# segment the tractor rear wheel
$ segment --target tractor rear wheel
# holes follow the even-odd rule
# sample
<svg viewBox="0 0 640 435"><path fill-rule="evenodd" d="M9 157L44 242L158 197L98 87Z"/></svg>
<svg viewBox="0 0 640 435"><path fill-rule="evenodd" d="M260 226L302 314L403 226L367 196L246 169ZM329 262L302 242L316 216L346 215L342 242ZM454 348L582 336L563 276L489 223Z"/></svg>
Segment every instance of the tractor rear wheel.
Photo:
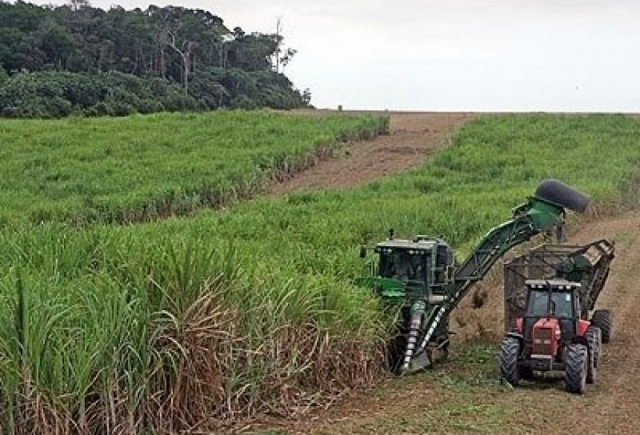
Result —
<svg viewBox="0 0 640 435"><path fill-rule="evenodd" d="M593 354L594 358L594 366L597 368L600 364L602 352L602 333L599 327L592 325L586 331L585 337L589 345L589 351Z"/></svg>
<svg viewBox="0 0 640 435"><path fill-rule="evenodd" d="M600 362L602 341L601 335L601 331L598 327L591 325L587 330L585 337L588 343L589 361L586 382L593 385L596 381L597 375L597 370Z"/></svg>
<svg viewBox="0 0 640 435"><path fill-rule="evenodd" d="M593 314L591 320L592 325L599 327L601 330L603 343L609 343L613 336L613 313L609 310L596 310Z"/></svg>
<svg viewBox="0 0 640 435"><path fill-rule="evenodd" d="M587 346L580 344L569 344L566 350L565 373L565 387L568 392L579 394L584 394L586 387L587 375L589 364L589 358Z"/></svg>
<svg viewBox="0 0 640 435"><path fill-rule="evenodd" d="M501 346L499 358L501 375L502 379L509 383L510 385L515 387L519 385L521 378L521 374L518 365L518 361L520 353L520 341L513 337L505 337Z"/></svg>

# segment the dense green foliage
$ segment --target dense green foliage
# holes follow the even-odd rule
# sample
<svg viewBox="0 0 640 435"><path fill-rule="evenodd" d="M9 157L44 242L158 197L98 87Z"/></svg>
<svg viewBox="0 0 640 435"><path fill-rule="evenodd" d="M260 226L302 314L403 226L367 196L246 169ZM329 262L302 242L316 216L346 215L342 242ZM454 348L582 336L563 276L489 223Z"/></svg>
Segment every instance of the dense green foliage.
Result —
<svg viewBox="0 0 640 435"><path fill-rule="evenodd" d="M6 117L19 118L55 118L81 114L91 116L99 115L122 116L134 113L149 113L165 111L196 111L205 109L206 105L189 95L186 95L180 87L159 78L144 79L131 75L114 72L93 76L83 74L64 72L40 72L28 74L16 74L0 88L0 114Z"/></svg>
<svg viewBox="0 0 640 435"><path fill-rule="evenodd" d="M72 113L90 115L119 115L164 111L213 109L222 107L243 108L267 107L285 109L306 106L310 98L308 91L299 93L281 70L291 59L296 51L284 48L282 35L253 33L247 35L241 28L227 29L220 17L203 10L169 6L161 8L151 6L144 11L139 9L128 11L116 6L107 11L91 7L82 2L56 7L34 5L20 1L11 3L0 0L0 116L25 117L61 117Z"/></svg>
<svg viewBox="0 0 640 435"><path fill-rule="evenodd" d="M159 114L121 118L111 118L48 120L0 120L1 162L0 201L3 205L0 211L0 224L26 219L37 222L50 220L127 222L152 219L171 214L184 214L203 206L225 205L237 198L246 198L260 191L266 182L311 163L309 156L317 150L330 150L343 141L365 135L373 136L387 130L386 121L381 118L367 117L286 115L267 112L228 111L202 114Z"/></svg>
<svg viewBox="0 0 640 435"><path fill-rule="evenodd" d="M0 282L1 407L3 428L22 433L78 427L80 432L142 431L143 427L165 433L188 429L211 430L216 418L234 419L257 411L280 412L312 402L318 395L375 380L383 364L380 351L387 322L368 293L350 286L348 281L362 270L356 247L364 240L375 241L391 226L400 234L417 233L440 235L465 250L488 229L510 217L510 209L531 194L542 177L557 177L593 195L595 200L620 202L622 191L637 193L634 181L640 160L640 122L620 116L536 116L488 116L466 125L456 134L452 146L438 153L429 163L410 173L341 192L302 192L282 198L260 198L216 212L126 227L103 225L82 229L58 223L11 225L0 234L0 260L11 267Z"/></svg>

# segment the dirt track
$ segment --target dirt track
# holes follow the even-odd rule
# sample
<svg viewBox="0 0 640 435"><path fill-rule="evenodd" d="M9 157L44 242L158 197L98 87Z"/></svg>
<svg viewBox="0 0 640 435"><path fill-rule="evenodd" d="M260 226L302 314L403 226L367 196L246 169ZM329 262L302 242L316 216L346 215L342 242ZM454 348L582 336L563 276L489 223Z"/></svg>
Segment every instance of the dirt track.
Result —
<svg viewBox="0 0 640 435"><path fill-rule="evenodd" d="M379 137L373 140L356 142L346 149L344 155L324 161L284 182L273 186L273 193L281 194L301 189L342 188L365 183L392 173L403 171L423 162L425 157L446 144L453 130L475 116L471 114L461 113L392 113L390 120L390 135Z"/></svg>
<svg viewBox="0 0 640 435"><path fill-rule="evenodd" d="M640 309L640 248L640 213L635 212L599 221L582 221L571 242L584 242L604 237L615 238L618 253L607 287L598 304L600 308L611 308L615 314L614 340L606 346L597 384L589 387L585 396L571 395L565 392L561 381L533 384L511 391L495 381L492 344L485 345L484 364L477 364L458 358L429 373L405 378L391 378L373 391L352 394L327 411L317 411L301 422L286 424L283 430L290 433L320 433L327 434L350 433L384 434L391 433L483 433L512 434L531 433L640 434L640 371L640 335L636 332ZM353 145L345 156L326 161L275 188L275 193L284 193L303 188L338 188L366 182L393 172L402 171L422 162L432 151L447 144L450 132L474 116L467 114L391 114L391 135ZM475 315L500 318L494 311L502 296L494 294L491 302Z"/></svg>

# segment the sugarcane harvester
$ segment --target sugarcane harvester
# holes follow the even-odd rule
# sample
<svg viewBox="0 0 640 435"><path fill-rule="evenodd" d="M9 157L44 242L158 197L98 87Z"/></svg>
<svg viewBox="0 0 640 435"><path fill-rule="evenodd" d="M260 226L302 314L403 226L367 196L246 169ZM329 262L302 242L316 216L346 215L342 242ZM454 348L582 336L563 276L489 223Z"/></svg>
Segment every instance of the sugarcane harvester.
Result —
<svg viewBox="0 0 640 435"><path fill-rule="evenodd" d="M386 305L395 308L398 314L397 333L390 346L390 364L393 370L402 374L424 369L432 365L436 350L446 355L449 344L449 316L470 291L475 283L483 279L498 259L511 249L541 233L555 231L558 236L562 235L566 208L580 213L585 211L589 202L589 197L557 180L549 179L540 183L535 192L527 201L514 209L512 219L490 230L471 253L458 267L455 263L453 252L450 246L442 239L419 235L410 240L397 239L391 230L387 240L378 243L374 249L379 258L371 276L355 280L358 285L373 289ZM363 249L361 256L366 255Z"/></svg>

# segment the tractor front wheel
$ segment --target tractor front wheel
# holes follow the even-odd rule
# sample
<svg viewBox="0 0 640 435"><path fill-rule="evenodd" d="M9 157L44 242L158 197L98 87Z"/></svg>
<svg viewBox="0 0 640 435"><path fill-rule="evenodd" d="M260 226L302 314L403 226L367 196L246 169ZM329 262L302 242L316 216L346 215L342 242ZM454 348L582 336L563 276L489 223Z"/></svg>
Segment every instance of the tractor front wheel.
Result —
<svg viewBox="0 0 640 435"><path fill-rule="evenodd" d="M510 385L515 387L519 385L521 378L521 374L518 365L518 361L520 353L520 342L517 338L511 337L505 337L501 346L499 358L501 375L502 379L509 383Z"/></svg>
<svg viewBox="0 0 640 435"><path fill-rule="evenodd" d="M593 314L591 320L591 324L601 329L603 343L609 343L613 336L613 313L609 310L596 310Z"/></svg>
<svg viewBox="0 0 640 435"><path fill-rule="evenodd" d="M584 394L586 388L588 368L590 364L587 346L580 344L569 344L566 350L565 373L565 387L568 392L578 394Z"/></svg>

